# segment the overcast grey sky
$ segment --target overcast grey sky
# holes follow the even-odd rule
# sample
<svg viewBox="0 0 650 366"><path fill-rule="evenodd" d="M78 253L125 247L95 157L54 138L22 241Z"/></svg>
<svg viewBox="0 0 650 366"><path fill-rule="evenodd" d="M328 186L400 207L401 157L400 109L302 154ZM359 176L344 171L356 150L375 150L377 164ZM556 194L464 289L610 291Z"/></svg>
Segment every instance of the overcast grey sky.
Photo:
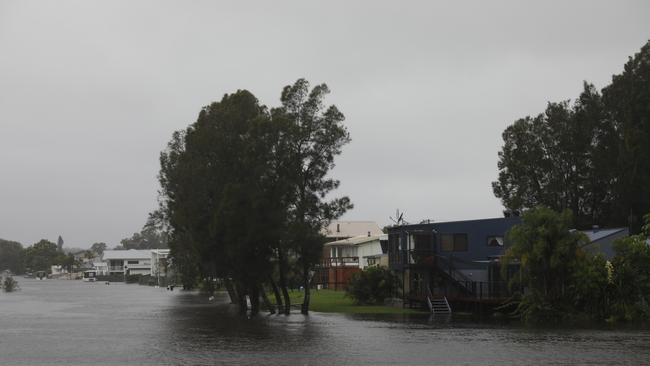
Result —
<svg viewBox="0 0 650 366"><path fill-rule="evenodd" d="M585 79L602 89L650 37L650 1L498 1L450 2L380 1L8 1L0 0L0 237L30 245L43 237L53 241L62 234L67 246L87 247L101 240L112 246L142 227L148 212L156 208L158 157L173 132L193 122L201 107L236 89L250 89L265 105L277 106L281 88L303 76L314 84L324 82L333 90L328 101L342 109L352 138L332 173L343 182L339 192L350 196L356 207L343 218L387 223L397 207L404 211L409 222L429 218L439 221L501 216L502 207L491 191L503 129L517 118L543 111L547 102L577 97Z"/></svg>

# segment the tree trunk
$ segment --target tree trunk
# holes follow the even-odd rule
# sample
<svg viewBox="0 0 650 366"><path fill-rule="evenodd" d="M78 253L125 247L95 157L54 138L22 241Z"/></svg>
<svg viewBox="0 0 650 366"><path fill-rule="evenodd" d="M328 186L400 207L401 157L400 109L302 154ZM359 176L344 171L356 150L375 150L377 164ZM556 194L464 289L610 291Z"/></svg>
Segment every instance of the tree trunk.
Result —
<svg viewBox="0 0 650 366"><path fill-rule="evenodd" d="M237 304L239 300L237 292L235 290L231 281L228 277L224 277L224 285L229 295L231 304Z"/></svg>
<svg viewBox="0 0 650 366"><path fill-rule="evenodd" d="M286 315L290 315L290 308L291 304L287 288L287 281L286 276L288 264L287 262L286 253L280 248L278 249L279 269L279 283L284 299L284 309L283 313Z"/></svg>
<svg viewBox="0 0 650 366"><path fill-rule="evenodd" d="M275 298L278 312L282 312L283 308L282 310L283 305L282 298L279 290L275 282L272 277L273 276L269 276L269 281L271 285Z"/></svg>
<svg viewBox="0 0 650 366"><path fill-rule="evenodd" d="M250 287L250 296L249 296L251 304L251 316L255 316L259 314L260 306L260 293L258 285L254 285Z"/></svg>
<svg viewBox="0 0 650 366"><path fill-rule="evenodd" d="M248 307L246 299L246 295L245 287L240 284L241 283L237 283L235 284L235 288L237 295L240 314L244 315L245 314L247 313Z"/></svg>
<svg viewBox="0 0 650 366"><path fill-rule="evenodd" d="M311 283L309 273L309 269L306 265L303 268L304 297L303 299L303 303L301 307L301 313L305 315L308 315L309 311L310 295L310 285Z"/></svg>
<svg viewBox="0 0 650 366"><path fill-rule="evenodd" d="M271 303L267 295L266 290L266 289L263 284L260 284L259 289L260 287L260 296L262 300L263 305L267 308L270 314L275 314L275 308Z"/></svg>

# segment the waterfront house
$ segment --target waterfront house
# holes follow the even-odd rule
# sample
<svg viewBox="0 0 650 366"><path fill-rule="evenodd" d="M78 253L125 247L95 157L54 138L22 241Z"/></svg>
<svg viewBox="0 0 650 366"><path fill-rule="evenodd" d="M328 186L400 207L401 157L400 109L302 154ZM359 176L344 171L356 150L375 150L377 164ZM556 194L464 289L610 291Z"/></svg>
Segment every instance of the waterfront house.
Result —
<svg viewBox="0 0 650 366"><path fill-rule="evenodd" d="M323 249L322 260L316 269L313 281L316 286L334 289L343 289L349 280L353 273L357 272L368 266L379 262L382 253L379 239L382 231L378 224L372 221L332 221L321 233L327 239Z"/></svg>
<svg viewBox="0 0 650 366"><path fill-rule="evenodd" d="M147 275L151 273L151 250L140 250L131 249L127 250L106 250L103 254L103 260L107 265L109 275L133 275L138 274L143 275Z"/></svg>
<svg viewBox="0 0 650 366"><path fill-rule="evenodd" d="M461 300L468 299L497 299L505 297L506 283L500 276L499 259L503 254L505 245L505 235L508 230L522 221L519 217L497 218L447 222L426 222L418 224L396 226L388 229L388 247L389 267L398 275L402 282L404 301L411 304L418 303L423 304L440 297L448 297Z"/></svg>
<svg viewBox="0 0 650 366"><path fill-rule="evenodd" d="M382 253L382 249L380 243L380 235L363 235L326 243L324 246L325 255L322 262L323 273L319 279L323 286L332 289L342 289L354 273L371 266L376 266L380 264L382 257L386 257L385 263L387 259L386 255Z"/></svg>

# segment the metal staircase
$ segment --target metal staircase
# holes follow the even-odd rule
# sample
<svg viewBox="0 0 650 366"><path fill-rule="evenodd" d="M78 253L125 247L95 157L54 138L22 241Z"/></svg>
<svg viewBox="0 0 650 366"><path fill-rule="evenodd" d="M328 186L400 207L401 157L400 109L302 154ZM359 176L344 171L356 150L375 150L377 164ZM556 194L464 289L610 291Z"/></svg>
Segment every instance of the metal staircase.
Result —
<svg viewBox="0 0 650 366"><path fill-rule="evenodd" d="M452 311L450 306L445 295L440 298L433 298L431 291L427 286L426 304L433 315L451 315Z"/></svg>

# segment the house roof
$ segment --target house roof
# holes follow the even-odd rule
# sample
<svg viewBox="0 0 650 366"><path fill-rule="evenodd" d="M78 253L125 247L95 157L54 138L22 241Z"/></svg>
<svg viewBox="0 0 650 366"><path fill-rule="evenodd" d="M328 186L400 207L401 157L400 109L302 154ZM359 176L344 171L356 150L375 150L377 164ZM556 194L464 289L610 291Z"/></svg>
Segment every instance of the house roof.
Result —
<svg viewBox="0 0 650 366"><path fill-rule="evenodd" d="M598 229L586 230L580 231L587 236L590 242L594 242L619 233L627 233L628 229L629 228L623 227L619 228L614 228Z"/></svg>
<svg viewBox="0 0 650 366"><path fill-rule="evenodd" d="M332 221L326 228L322 230L323 235L329 238L349 238L363 235L367 236L369 231L371 236L382 235L382 230L376 222L372 221Z"/></svg>
<svg viewBox="0 0 650 366"><path fill-rule="evenodd" d="M105 250L103 254L103 260L120 259L145 259L151 258L151 250L140 250L130 249L128 250Z"/></svg>
<svg viewBox="0 0 650 366"><path fill-rule="evenodd" d="M360 235L362 236L358 236L346 239L330 242L325 244L325 246L351 246L363 244L368 242L377 241L380 239L380 235L373 235L369 236L365 235Z"/></svg>

